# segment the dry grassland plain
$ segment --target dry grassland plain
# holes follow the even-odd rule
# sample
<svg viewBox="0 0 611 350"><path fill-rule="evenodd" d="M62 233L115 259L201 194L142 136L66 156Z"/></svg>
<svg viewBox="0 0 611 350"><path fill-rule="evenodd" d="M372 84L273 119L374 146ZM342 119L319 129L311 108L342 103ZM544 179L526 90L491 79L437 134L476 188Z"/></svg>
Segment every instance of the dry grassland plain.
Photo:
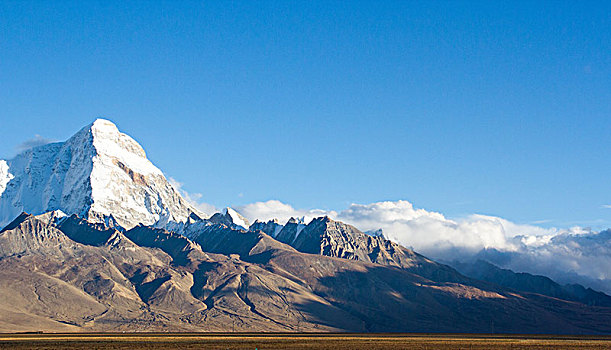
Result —
<svg viewBox="0 0 611 350"><path fill-rule="evenodd" d="M197 334L134 333L130 334L0 334L0 349L170 349L310 349L346 350L377 349L547 349L611 349L611 336L558 336L526 335L459 335L437 334L256 334Z"/></svg>

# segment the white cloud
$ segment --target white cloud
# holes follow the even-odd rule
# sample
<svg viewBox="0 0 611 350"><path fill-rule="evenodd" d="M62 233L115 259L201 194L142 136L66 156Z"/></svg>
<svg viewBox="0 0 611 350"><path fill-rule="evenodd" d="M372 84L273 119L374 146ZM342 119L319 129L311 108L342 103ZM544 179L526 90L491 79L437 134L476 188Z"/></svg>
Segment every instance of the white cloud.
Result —
<svg viewBox="0 0 611 350"><path fill-rule="evenodd" d="M606 209L611 209L611 204L604 204L606 205L602 205L601 208Z"/></svg>
<svg viewBox="0 0 611 350"><path fill-rule="evenodd" d="M549 271L560 277L568 272L572 272L600 280L611 280L611 231L593 232L579 228L571 228L552 237L546 243L536 247L530 246L526 247L525 256L535 259L526 259L522 257L515 259L514 264L524 263L528 264L530 260L534 260L537 264L530 269L539 269L541 273Z"/></svg>
<svg viewBox="0 0 611 350"><path fill-rule="evenodd" d="M16 153L20 153L26 150L39 146L47 144L54 142L56 142L56 140L51 139L43 137L37 134L32 138L24 141L15 147Z"/></svg>
<svg viewBox="0 0 611 350"><path fill-rule="evenodd" d="M516 250L518 246L509 238L522 234L531 235L546 235L556 231L528 225L517 225L501 218L479 215L473 215L467 218L455 221L446 218L440 213L414 208L410 202L403 200L393 202L389 201L366 204L352 204L346 209L338 212L314 209L307 210L294 208L290 205L276 200L271 200L264 202L257 202L235 208L252 222L256 219L265 220L276 218L283 223L291 217L305 217L307 222L315 217L327 215L334 219L342 221L355 226L364 231L382 229L388 238L421 251L431 253L437 250L445 250L449 247L458 248L473 253L485 248L500 248L508 250Z"/></svg>
<svg viewBox="0 0 611 350"><path fill-rule="evenodd" d="M299 210L294 208L290 205L276 200L271 200L264 202L257 202L241 206L234 207L237 211L251 222L254 222L257 218L261 221L266 221L276 218L281 222L285 222L292 217L304 217L307 223L313 218L327 215L334 216L337 214L333 211L327 211L315 209L311 210Z"/></svg>
<svg viewBox="0 0 611 350"><path fill-rule="evenodd" d="M185 200L195 208L207 215L211 215L215 213L220 211L219 209L209 203L201 202L200 201L203 196L201 193L190 193L183 189L183 183L180 182L173 178L168 176L167 179L170 184L176 189Z"/></svg>
<svg viewBox="0 0 611 350"><path fill-rule="evenodd" d="M579 283L597 281L601 283L592 285L611 292L611 234L600 234L578 227L566 229L544 228L535 225L517 224L498 217L479 215L473 215L458 219L449 219L440 213L414 208L409 201L390 201L367 204L352 204L348 208L338 212L334 211L297 209L288 204L275 200L271 200L242 206L235 208L252 222L256 219L265 220L277 218L282 222L292 217L306 217L306 222L315 217L326 215L355 226L364 231L382 228L386 237L432 258L449 261L455 259L462 260L471 259L477 256L483 257L483 252L496 252L485 256L498 265L518 271L549 275L562 281L572 281L566 276L580 277Z"/></svg>

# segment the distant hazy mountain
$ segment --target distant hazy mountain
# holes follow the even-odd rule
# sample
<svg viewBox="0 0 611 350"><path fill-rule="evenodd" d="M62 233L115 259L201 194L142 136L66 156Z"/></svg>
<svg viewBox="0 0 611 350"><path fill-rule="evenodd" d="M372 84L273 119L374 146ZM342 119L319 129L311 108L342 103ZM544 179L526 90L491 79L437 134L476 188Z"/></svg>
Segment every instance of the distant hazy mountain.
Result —
<svg viewBox="0 0 611 350"><path fill-rule="evenodd" d="M492 248L483 249L475 254L474 258L483 260L505 269L510 269L514 271L523 271L538 275L544 275L562 284L571 284L578 283L611 294L611 283L608 275L611 270L611 228L596 233L580 234L563 233L554 236L543 244L533 247L519 244L520 237L517 237L519 249L512 251L505 251ZM470 257L462 257L462 261L472 261Z"/></svg>
<svg viewBox="0 0 611 350"><path fill-rule="evenodd" d="M493 283L505 287L524 292L536 293L565 300L577 301L589 305L611 307L611 296L601 292L595 291L590 288L586 288L578 284L573 284L561 285L555 282L548 277L526 273L516 273L508 269L502 269L488 262L479 259L471 263L465 262L455 262L451 264L465 275L476 279Z"/></svg>

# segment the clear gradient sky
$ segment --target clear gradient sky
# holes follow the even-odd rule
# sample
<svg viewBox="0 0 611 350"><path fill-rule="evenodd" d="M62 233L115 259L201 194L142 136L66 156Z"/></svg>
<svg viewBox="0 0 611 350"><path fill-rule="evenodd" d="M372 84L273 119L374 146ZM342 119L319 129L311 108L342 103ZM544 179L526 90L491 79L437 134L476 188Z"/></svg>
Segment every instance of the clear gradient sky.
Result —
<svg viewBox="0 0 611 350"><path fill-rule="evenodd" d="M38 135L46 139L64 140L97 117L109 118L143 145L152 161L168 175L184 183L185 190L204 194L202 200L220 207L278 198L298 208L343 209L350 203L405 199L420 207L457 217L473 213L501 216L516 222L563 227L578 225L600 228L611 227L611 1L486 1L482 2L348 1L200 2L178 1L125 2L93 1L1 1L0 6L0 158L12 157L21 143Z"/></svg>

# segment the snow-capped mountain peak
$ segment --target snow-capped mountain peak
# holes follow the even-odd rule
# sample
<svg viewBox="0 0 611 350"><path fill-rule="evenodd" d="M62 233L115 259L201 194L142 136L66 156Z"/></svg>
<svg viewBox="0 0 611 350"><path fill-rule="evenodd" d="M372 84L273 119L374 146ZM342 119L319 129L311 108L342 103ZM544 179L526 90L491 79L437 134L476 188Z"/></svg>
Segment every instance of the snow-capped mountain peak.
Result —
<svg viewBox="0 0 611 350"><path fill-rule="evenodd" d="M93 145L97 152L98 157L108 157L114 163L119 162L123 163L124 167L130 169L134 172L143 175L163 175L161 171L156 167L146 158L146 154L143 148L131 137L119 131L115 124L105 119L98 119L88 126L80 131L90 131L93 139Z"/></svg>
<svg viewBox="0 0 611 350"><path fill-rule="evenodd" d="M112 216L118 224L128 229L140 223L148 225L165 225L170 222L185 222L191 213L204 216L186 202L167 180L161 171L148 160L142 147L131 137L119 131L115 124L105 119L97 119L66 141L39 146L25 151L8 161L0 161L0 225L5 224L24 211L36 214L59 209L69 215L76 214L93 222L103 222Z"/></svg>
<svg viewBox="0 0 611 350"><path fill-rule="evenodd" d="M250 226L248 220L236 211L230 207L226 207L219 213L214 214L210 219L211 222L219 224L223 224L228 226L240 229L248 230Z"/></svg>
<svg viewBox="0 0 611 350"><path fill-rule="evenodd" d="M230 217L233 223L246 229L248 229L250 225L247 219L232 208L228 207L227 206L224 210L223 208L223 214Z"/></svg>

